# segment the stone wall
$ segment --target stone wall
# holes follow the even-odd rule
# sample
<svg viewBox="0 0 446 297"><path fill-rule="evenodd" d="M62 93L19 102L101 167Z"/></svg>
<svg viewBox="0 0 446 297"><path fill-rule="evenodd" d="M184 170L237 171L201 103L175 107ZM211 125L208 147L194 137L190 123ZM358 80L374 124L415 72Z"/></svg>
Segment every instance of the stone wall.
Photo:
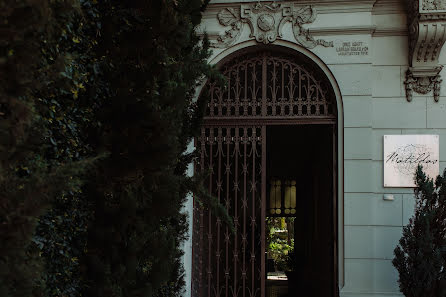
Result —
<svg viewBox="0 0 446 297"><path fill-rule="evenodd" d="M383 134L440 134L440 173L446 166L446 69L441 72L443 80L439 103L434 101L432 92L422 95L415 93L411 103L406 100L404 82L409 59L406 13L403 0L361 1L321 1L296 1L298 5L312 4L318 13L314 21L304 25L315 40L320 39L333 43L332 47L316 46L310 50L327 65L337 82L342 96L343 108L343 127L344 141L340 148L343 152L344 190L339 202L344 207L339 221L343 224L344 245L340 244L341 274L341 296L400 296L397 282L398 276L391 263L393 251L402 233L402 226L407 224L414 207L413 190L406 188L383 188ZM222 26L217 19L217 13L227 7L238 8L244 2L226 1L211 1L200 30L206 31L213 40L230 28ZM219 60L234 47L250 39L248 26L245 22L240 36L231 46L214 49L211 61ZM283 36L279 40L297 44L290 22L283 27ZM394 201L383 201L383 194L394 194ZM440 56L440 64L446 63L446 53L444 49ZM190 297L190 287L185 295ZM292 3L287 0L276 3Z"/></svg>

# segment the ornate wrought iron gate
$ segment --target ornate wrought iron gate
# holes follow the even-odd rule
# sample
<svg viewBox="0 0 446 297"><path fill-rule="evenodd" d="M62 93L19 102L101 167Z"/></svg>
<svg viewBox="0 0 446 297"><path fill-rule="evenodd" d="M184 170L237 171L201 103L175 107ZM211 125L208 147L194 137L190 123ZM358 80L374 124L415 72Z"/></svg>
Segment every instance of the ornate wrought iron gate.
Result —
<svg viewBox="0 0 446 297"><path fill-rule="evenodd" d="M234 218L235 234L231 233L227 226L222 226L220 218L215 218L209 210L199 209L196 214L199 233L198 249L198 263L197 272L200 277L195 287L197 296L259 296L261 284L261 252L264 248L261 244L261 234L265 231L261 227L261 212L263 208L261 195L262 141L264 137L264 128L253 126L228 126L224 127L203 127L199 142L201 150L200 170L210 170L209 183L209 190L226 208Z"/></svg>
<svg viewBox="0 0 446 297"><path fill-rule="evenodd" d="M196 146L201 155L194 168L202 172L209 172L208 189L226 208L230 215L234 218L235 232L231 233L218 217L214 216L210 211L201 207L198 203L194 203L193 264L192 297L265 297L265 219L266 195L266 126L280 124L315 123L336 123L336 101L331 87L322 72L316 68L303 57L266 51L246 54L233 59L221 67L223 75L227 78L227 85L223 87L211 82L206 85L201 95L209 98L200 137L196 138Z"/></svg>

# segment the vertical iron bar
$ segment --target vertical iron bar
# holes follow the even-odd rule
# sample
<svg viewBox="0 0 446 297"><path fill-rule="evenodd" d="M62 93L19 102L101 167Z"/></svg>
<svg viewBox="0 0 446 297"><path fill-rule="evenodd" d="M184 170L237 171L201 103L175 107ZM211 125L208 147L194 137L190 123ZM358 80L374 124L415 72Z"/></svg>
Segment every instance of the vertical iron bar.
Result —
<svg viewBox="0 0 446 297"><path fill-rule="evenodd" d="M299 88L299 100L302 101L302 72L299 66L298 82L299 82L298 90ZM301 115L300 113L299 115Z"/></svg>
<svg viewBox="0 0 446 297"><path fill-rule="evenodd" d="M282 82L281 85L282 98L285 98L284 87L283 83L284 81L284 64L285 63L281 62L281 79L282 77L281 82Z"/></svg>
<svg viewBox="0 0 446 297"><path fill-rule="evenodd" d="M214 88L211 84L209 87L210 97L210 99L208 105L209 103L209 114L210 116L214 116L214 107L213 109L214 101Z"/></svg>
<svg viewBox="0 0 446 297"><path fill-rule="evenodd" d="M266 199L265 195L266 187L266 154L265 156L266 148L266 142L265 144L266 136L266 126L262 126L262 156L261 161L262 165L261 170L262 177L261 184L262 206L261 207L261 219L260 223L261 227L261 251L260 255L261 263L261 297L265 297L265 240L265 204ZM262 74L262 103L264 112L263 115L266 116L266 107L267 95L266 91L267 79L267 69L266 54L263 55Z"/></svg>
<svg viewBox="0 0 446 297"><path fill-rule="evenodd" d="M252 67L252 78L251 76L252 82L252 94L251 92L252 101L256 102L255 101L257 100L256 95L256 62L253 62ZM255 115L257 115L256 113Z"/></svg>
<svg viewBox="0 0 446 297"><path fill-rule="evenodd" d="M204 241L203 237L204 229L204 212L203 207L200 207L200 245L199 266L199 296L203 295L203 254ZM202 128L201 139L202 139L201 146L201 172L204 172L205 164L206 142L206 128Z"/></svg>
<svg viewBox="0 0 446 297"><path fill-rule="evenodd" d="M217 194L218 202L219 204L221 200L220 195L221 197L221 167L222 147L223 137L222 133L222 129L220 126L218 129L218 171ZM217 256L216 262L217 266L216 284L217 286L216 297L220 297L220 241L220 231L221 219L217 217L217 252L216 250Z"/></svg>
<svg viewBox="0 0 446 297"><path fill-rule="evenodd" d="M258 92L256 84L257 78L257 65L258 61L254 61L252 65L252 72L253 70L252 77L252 99L256 106L254 115L255 114L257 116L261 116L263 111L261 109L258 113L257 107L260 106L261 102L258 101L257 94Z"/></svg>
<svg viewBox="0 0 446 297"><path fill-rule="evenodd" d="M262 101L262 116L266 116L267 114L266 102L267 92L266 88L267 86L266 79L267 81L267 62L266 53L264 53L262 57Z"/></svg>
<svg viewBox="0 0 446 297"><path fill-rule="evenodd" d="M233 290L234 297L237 297L237 271L238 249L238 239L237 241L238 233L238 186L239 188L238 181L238 167L239 145L240 140L239 133L239 127L235 127L235 149L234 153L235 159L235 165L234 188L234 227L235 229L234 236L234 284Z"/></svg>
<svg viewBox="0 0 446 297"><path fill-rule="evenodd" d="M302 116L302 108L303 104L302 95L302 89L301 91L302 85L301 81L302 79L302 73L300 67L298 67L298 93L299 91L298 100L298 115L301 116Z"/></svg>
<svg viewBox="0 0 446 297"><path fill-rule="evenodd" d="M247 79L248 75L247 72L248 74L248 63L246 63L245 67L244 84L244 101L247 102L248 102L248 83Z"/></svg>
<svg viewBox="0 0 446 297"><path fill-rule="evenodd" d="M253 295L255 291L255 272L256 274L255 267L255 234L256 212L256 208L255 204L256 196L256 154L257 154L256 149L256 145L257 139L253 138L251 143L252 147L252 180L251 184L252 198L251 204L252 203L251 227L252 228L251 237L251 292Z"/></svg>
<svg viewBox="0 0 446 297"><path fill-rule="evenodd" d="M246 287L246 256L245 258L246 252L246 219L247 197L247 189L246 185L247 181L247 146L248 138L247 140L248 130L249 128L245 127L244 130L244 134L245 138L243 142L244 146L244 151L243 176L243 180L244 178L243 187L243 201L242 205L243 209L243 231L242 244L243 266L242 272L243 288L243 297L245 297Z"/></svg>
<svg viewBox="0 0 446 297"><path fill-rule="evenodd" d="M265 222L266 200L266 136L267 138L266 131L266 127L264 124L262 127L262 155L261 159L262 167L261 175L262 173L261 188L261 196L262 200L261 213L261 272L261 297L265 297Z"/></svg>
<svg viewBox="0 0 446 297"><path fill-rule="evenodd" d="M207 270L208 278L208 297L212 296L211 295L211 289L212 267L211 262L212 240L212 216L210 208L208 211L208 272ZM212 194L212 190L213 168L213 151L214 137L213 128L210 128L209 141L210 150L209 157L209 167L210 171L209 176L209 194L213 195Z"/></svg>
<svg viewBox="0 0 446 297"><path fill-rule="evenodd" d="M271 60L272 62L273 67L272 72L272 79L273 85L271 93L272 101L272 102L276 102L277 101L276 94L276 74L277 76L276 68L276 64L274 60Z"/></svg>
<svg viewBox="0 0 446 297"><path fill-rule="evenodd" d="M307 99L309 103L310 104L311 104L310 87L311 79L308 73L307 74L307 90L306 88L307 94ZM309 105L309 108L311 114L311 105Z"/></svg>
<svg viewBox="0 0 446 297"><path fill-rule="evenodd" d="M229 126L226 131L227 143L226 141L227 147L226 170L226 199L225 203L227 212L229 213L230 200L230 145L232 141L231 130ZM225 242L225 293L225 297L229 297L229 229L226 225Z"/></svg>
<svg viewBox="0 0 446 297"><path fill-rule="evenodd" d="M227 79L228 87L227 85L228 94L227 99L228 103L229 103L231 99L230 100L231 96L231 71L228 71L228 75Z"/></svg>
<svg viewBox="0 0 446 297"><path fill-rule="evenodd" d="M291 101L293 99L294 95L294 90L293 86L294 82L293 67L294 66L290 64L289 67L290 72L289 75L289 81L288 86L289 84L289 91L288 89L289 95L289 100Z"/></svg>
<svg viewBox="0 0 446 297"><path fill-rule="evenodd" d="M218 90L218 96L217 94L218 100L218 116L222 116L223 114L222 110L223 108L223 104L222 100L223 95L222 90L220 87Z"/></svg>
<svg viewBox="0 0 446 297"><path fill-rule="evenodd" d="M239 116L240 98L240 84L239 69L236 70L235 81L234 97L235 105L235 116Z"/></svg>

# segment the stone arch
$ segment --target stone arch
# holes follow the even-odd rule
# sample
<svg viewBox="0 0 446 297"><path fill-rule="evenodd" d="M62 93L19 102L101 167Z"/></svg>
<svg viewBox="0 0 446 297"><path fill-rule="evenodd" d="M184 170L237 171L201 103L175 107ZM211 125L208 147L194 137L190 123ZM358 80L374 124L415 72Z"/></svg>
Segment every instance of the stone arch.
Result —
<svg viewBox="0 0 446 297"><path fill-rule="evenodd" d="M344 182L343 155L344 139L343 135L344 121L343 106L341 93L337 81L328 67L320 58L310 51L294 43L281 40L277 40L273 45L264 46L259 44L252 40L240 43L218 53L210 59L210 64L215 64L220 67L235 57L244 53L255 52L262 50L266 50L282 52L289 54L295 54L305 58L316 66L324 75L331 87L336 101L336 116L337 138L337 183L336 187L337 197L337 220L338 224L337 245L337 257L338 279L339 289L343 286L344 282L344 224L343 215L344 205L343 201L344 191ZM204 90L205 83L199 88L197 88L197 96Z"/></svg>

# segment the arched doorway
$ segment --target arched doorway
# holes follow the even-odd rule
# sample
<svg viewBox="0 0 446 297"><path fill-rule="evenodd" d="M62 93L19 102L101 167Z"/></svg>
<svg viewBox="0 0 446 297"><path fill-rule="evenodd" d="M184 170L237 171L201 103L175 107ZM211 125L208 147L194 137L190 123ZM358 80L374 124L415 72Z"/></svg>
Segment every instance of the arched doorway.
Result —
<svg viewBox="0 0 446 297"><path fill-rule="evenodd" d="M227 80L225 88L213 82L207 82L200 95L209 97L200 136L195 141L200 154L195 170L209 173L208 190L223 204L234 219L235 233L231 233L210 211L194 204L193 263L192 296L271 297L281 295L279 291L269 290L267 259L266 224L267 217L294 217L294 246L298 259L294 265L297 278L289 295L299 291L307 296L336 296L338 286L337 237L337 105L335 92L323 71L305 55L276 46L258 46L234 53L220 63L220 70Z"/></svg>

